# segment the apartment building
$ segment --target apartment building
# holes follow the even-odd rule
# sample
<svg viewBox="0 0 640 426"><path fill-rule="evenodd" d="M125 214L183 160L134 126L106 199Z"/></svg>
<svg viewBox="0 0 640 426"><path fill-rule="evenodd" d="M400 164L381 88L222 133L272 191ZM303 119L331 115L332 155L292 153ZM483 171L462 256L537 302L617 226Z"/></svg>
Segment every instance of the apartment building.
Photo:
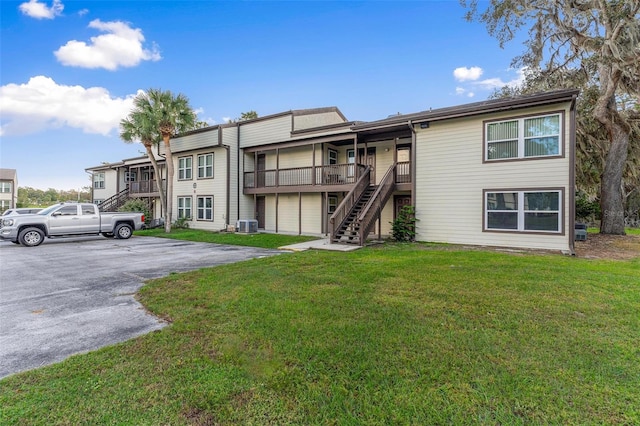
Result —
<svg viewBox="0 0 640 426"><path fill-rule="evenodd" d="M563 90L506 99L499 99L390 117L374 122L349 122L336 107L289 111L245 121L208 127L180 135L171 141L175 165L173 218L186 217L193 228L221 230L241 219L256 219L259 229L268 232L328 236L335 243L364 244L368 238L389 236L392 222L402 207L409 204L415 207L417 241L548 249L572 252L574 218L575 90ZM94 176L94 200L118 194L131 196L137 182L143 182L151 162L143 157L87 169ZM163 214L156 200L155 215ZM157 157L163 159L164 151L160 145ZM144 194L152 200L156 193L148 192Z"/></svg>
<svg viewBox="0 0 640 426"><path fill-rule="evenodd" d="M1 214L8 209L17 207L18 195L18 186L17 171L13 169L0 168L0 214Z"/></svg>

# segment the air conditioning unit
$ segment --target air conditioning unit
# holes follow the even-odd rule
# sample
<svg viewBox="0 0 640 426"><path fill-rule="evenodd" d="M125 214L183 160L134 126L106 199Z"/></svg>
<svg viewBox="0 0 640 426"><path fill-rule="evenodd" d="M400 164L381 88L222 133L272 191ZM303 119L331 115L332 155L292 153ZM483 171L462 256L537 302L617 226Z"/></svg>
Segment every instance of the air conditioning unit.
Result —
<svg viewBox="0 0 640 426"><path fill-rule="evenodd" d="M587 239L587 228L586 224L580 223L575 223L575 231L574 229L575 235L575 241L586 241Z"/></svg>
<svg viewBox="0 0 640 426"><path fill-rule="evenodd" d="M236 223L236 231L240 233L257 233L258 231L258 224L257 220L250 219L247 219L243 220L238 220Z"/></svg>

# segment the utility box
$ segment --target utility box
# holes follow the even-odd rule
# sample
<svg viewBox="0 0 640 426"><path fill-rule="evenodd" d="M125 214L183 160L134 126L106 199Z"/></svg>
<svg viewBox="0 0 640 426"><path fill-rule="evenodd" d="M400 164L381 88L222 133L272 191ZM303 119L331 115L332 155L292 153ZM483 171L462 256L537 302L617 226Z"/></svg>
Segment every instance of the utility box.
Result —
<svg viewBox="0 0 640 426"><path fill-rule="evenodd" d="M258 231L258 221L253 219L245 219L243 220L238 220L236 223L236 232L241 233L257 233Z"/></svg>
<svg viewBox="0 0 640 426"><path fill-rule="evenodd" d="M576 223L575 226L575 241L586 241L587 239L587 228L586 224L580 223Z"/></svg>

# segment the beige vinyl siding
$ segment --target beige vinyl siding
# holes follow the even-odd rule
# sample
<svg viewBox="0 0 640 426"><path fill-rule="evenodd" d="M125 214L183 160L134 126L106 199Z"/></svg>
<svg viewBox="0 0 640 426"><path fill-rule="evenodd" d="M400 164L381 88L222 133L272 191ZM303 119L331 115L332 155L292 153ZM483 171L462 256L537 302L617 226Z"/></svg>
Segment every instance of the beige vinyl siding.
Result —
<svg viewBox="0 0 640 426"><path fill-rule="evenodd" d="M276 232L276 195L269 195L265 197L265 231L270 232ZM279 230L281 233L282 231L280 228Z"/></svg>
<svg viewBox="0 0 640 426"><path fill-rule="evenodd" d="M210 147L218 145L218 133L219 129L217 126L210 129L210 130L189 134L185 136L175 137L170 140L171 149L173 154L187 152L193 150ZM159 145L159 151L163 156L165 153L164 143L162 141Z"/></svg>
<svg viewBox="0 0 640 426"><path fill-rule="evenodd" d="M311 145L285 149L279 151L279 168L281 169L303 167L310 167L313 163L313 149ZM271 167L269 162L270 156L267 156L267 163L269 168L275 168L275 164ZM320 164L318 161L316 165Z"/></svg>
<svg viewBox="0 0 640 426"><path fill-rule="evenodd" d="M299 211L298 194L280 194L278 198L278 209L277 214L278 218L278 233L292 233L297 234L299 229L298 225Z"/></svg>
<svg viewBox="0 0 640 426"><path fill-rule="evenodd" d="M240 125L241 138L240 143L240 148L244 148L286 141L290 139L291 125L291 115L285 115Z"/></svg>
<svg viewBox="0 0 640 426"><path fill-rule="evenodd" d="M178 212L177 198L187 196L192 197L192 219L189 223L190 228L217 231L225 228L226 222L226 159L224 149L218 147L214 149L209 148L191 152L194 158L194 167L197 167L197 155L214 153L214 177L206 179L198 179L183 181L174 181L173 212L172 222L176 220ZM197 220L197 197L203 197L205 196L213 196L213 221ZM177 155L174 159L176 169L177 167ZM194 177L198 172L194 169Z"/></svg>
<svg viewBox="0 0 640 426"><path fill-rule="evenodd" d="M561 109L558 105L546 108L535 108L485 116L430 123L429 129L417 129L416 142L416 194L417 240L425 241L516 247L568 250L569 231L568 227L569 197L569 116L568 106L564 118L564 138L565 158L557 158L482 164L484 146L483 139L483 120L521 115ZM510 189L543 189L548 188L564 188L563 213L564 235L493 232L483 232L483 190Z"/></svg>
<svg viewBox="0 0 640 426"><path fill-rule="evenodd" d="M324 212L325 212L322 207L322 194L302 194L301 225L301 233L308 235L318 235L322 233L322 223Z"/></svg>
<svg viewBox="0 0 640 426"><path fill-rule="evenodd" d="M118 187L121 190L125 188L124 183L124 173L118 173L118 170L109 169L104 171L105 175L105 187L104 192L109 195L105 197L97 196L97 193L94 192L95 198L104 199L108 198L118 193ZM120 184L118 184L118 180L120 180Z"/></svg>
<svg viewBox="0 0 640 426"><path fill-rule="evenodd" d="M276 215L277 217L277 227L278 233L291 234L296 234L319 235L322 231L322 198L321 194L301 194L299 199L299 194L280 194L277 198L277 215L276 212L276 196L270 195L266 197L266 218L265 231L270 232L275 232L276 228Z"/></svg>
<svg viewBox="0 0 640 426"><path fill-rule="evenodd" d="M240 202L239 206L238 219L255 219L254 204L254 195L243 195L244 176L244 172L254 171L255 162L253 153L245 153L241 150L240 155L241 157L239 163L239 186L240 184L239 192ZM238 130L242 133L244 130L241 126Z"/></svg>
<svg viewBox="0 0 640 426"><path fill-rule="evenodd" d="M394 154L394 144L392 139L388 141L379 142L372 144L368 144L368 147L376 147L376 184L379 184L384 176L388 170L393 164ZM389 151L385 151L386 148Z"/></svg>
<svg viewBox="0 0 640 426"><path fill-rule="evenodd" d="M335 111L328 112L312 114L298 115L294 115L294 126L293 130L299 130L335 124L343 123L345 120Z"/></svg>
<svg viewBox="0 0 640 426"><path fill-rule="evenodd" d="M229 175L229 218L227 218L227 223L235 225L236 221L239 219L238 204L239 199L242 189L238 187L242 181L241 174L239 177L237 139L237 126L227 127L222 128L222 143L227 146L229 146L229 148L225 154L230 156L228 164L230 168L230 173L226 173L227 162L225 158L225 176Z"/></svg>

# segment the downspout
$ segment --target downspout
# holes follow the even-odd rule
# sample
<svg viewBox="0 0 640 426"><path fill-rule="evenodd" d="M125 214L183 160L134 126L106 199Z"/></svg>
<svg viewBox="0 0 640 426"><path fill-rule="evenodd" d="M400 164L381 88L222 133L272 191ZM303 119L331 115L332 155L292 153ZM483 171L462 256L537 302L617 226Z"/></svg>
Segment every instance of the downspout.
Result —
<svg viewBox="0 0 640 426"><path fill-rule="evenodd" d="M411 204L415 209L416 199L416 172L417 168L416 163L416 132L412 120L408 120L408 126L411 132L411 150L410 165L411 187Z"/></svg>
<svg viewBox="0 0 640 426"><path fill-rule="evenodd" d="M240 180L240 161L241 157L240 152L240 123L236 124L237 130L237 136L236 140L237 148L236 146L237 154L237 165L236 169L237 179L237 219L241 219L240 210L240 195L241 187L244 187L244 179ZM244 153L242 156L243 166L244 164ZM244 166L243 171L244 173Z"/></svg>
<svg viewBox="0 0 640 426"><path fill-rule="evenodd" d="M229 224L230 204L230 146L222 143L222 134L223 130L221 126L218 129L218 145L224 148L226 153L226 199L225 206L226 204L225 223L225 230Z"/></svg>
<svg viewBox="0 0 640 426"><path fill-rule="evenodd" d="M570 139L569 143L570 157L569 194L569 229L568 231L570 256L576 256L575 249L575 176L576 160L575 156L576 138L576 107L577 95L573 95L570 108Z"/></svg>

